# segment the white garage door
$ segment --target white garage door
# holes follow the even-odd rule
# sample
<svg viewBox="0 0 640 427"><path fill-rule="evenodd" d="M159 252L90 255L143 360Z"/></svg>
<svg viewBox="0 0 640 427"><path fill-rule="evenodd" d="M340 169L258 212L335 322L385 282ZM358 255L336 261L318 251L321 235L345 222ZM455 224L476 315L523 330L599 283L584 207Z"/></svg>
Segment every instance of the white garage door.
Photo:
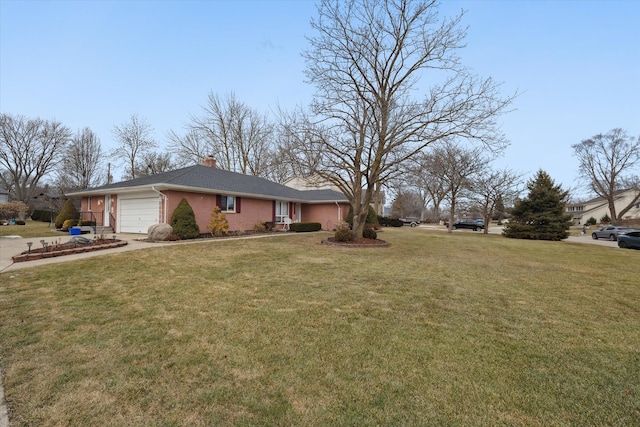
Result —
<svg viewBox="0 0 640 427"><path fill-rule="evenodd" d="M119 199L119 231L123 233L147 233L149 226L159 223L159 217L160 205L158 196L146 197Z"/></svg>

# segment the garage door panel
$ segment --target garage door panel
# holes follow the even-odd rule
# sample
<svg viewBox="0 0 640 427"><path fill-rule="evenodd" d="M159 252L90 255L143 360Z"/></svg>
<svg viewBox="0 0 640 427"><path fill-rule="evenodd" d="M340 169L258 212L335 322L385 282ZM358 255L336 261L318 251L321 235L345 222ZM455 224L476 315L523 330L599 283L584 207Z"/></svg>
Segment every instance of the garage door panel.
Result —
<svg viewBox="0 0 640 427"><path fill-rule="evenodd" d="M120 208L120 232L129 233L146 233L150 225L159 223L159 216L160 206L158 196L152 197L145 197L121 199L119 204Z"/></svg>

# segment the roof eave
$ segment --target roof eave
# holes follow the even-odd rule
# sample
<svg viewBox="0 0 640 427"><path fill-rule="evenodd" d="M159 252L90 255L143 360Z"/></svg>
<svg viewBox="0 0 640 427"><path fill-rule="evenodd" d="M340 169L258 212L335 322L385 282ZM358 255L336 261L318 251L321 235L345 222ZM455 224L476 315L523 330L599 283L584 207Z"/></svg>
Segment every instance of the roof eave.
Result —
<svg viewBox="0 0 640 427"><path fill-rule="evenodd" d="M266 200L280 200L290 202L295 202L315 204L325 203L346 202L346 200L309 200L302 198L285 197L276 195L267 195L233 191L211 188L206 188L164 183L157 183L155 184L147 184L138 186L124 187L114 187L91 190L91 189L66 193L65 195L72 197L92 196L97 195L122 194L137 193L135 192L154 190L163 191L167 190L178 191L192 192L208 194L228 194L240 197L245 197Z"/></svg>

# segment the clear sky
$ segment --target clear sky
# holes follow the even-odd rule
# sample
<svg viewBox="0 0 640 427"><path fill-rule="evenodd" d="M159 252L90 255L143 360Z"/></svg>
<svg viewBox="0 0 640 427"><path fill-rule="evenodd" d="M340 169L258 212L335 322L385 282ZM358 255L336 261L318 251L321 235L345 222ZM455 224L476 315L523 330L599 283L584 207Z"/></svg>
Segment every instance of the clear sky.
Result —
<svg viewBox="0 0 640 427"><path fill-rule="evenodd" d="M308 20L316 14L314 1L32 1L0 0L0 112L58 120L75 131L88 126L98 135L105 150L115 148L112 128L128 120L133 113L144 117L155 129L154 135L161 147L167 143L166 132L172 129L181 134L189 115L198 114L210 91L223 96L233 91L239 100L262 113L309 103L314 88L304 82L302 51L308 47L305 35L312 35ZM463 61L479 75L504 83L503 94L521 92L513 106L515 110L501 119L503 129L511 143L497 166L513 168L529 178L540 168L548 172L554 180L579 195L577 162L570 145L619 126L640 137L640 1L444 1L439 13L448 17L464 9L463 25L468 26L467 47L460 52Z"/></svg>

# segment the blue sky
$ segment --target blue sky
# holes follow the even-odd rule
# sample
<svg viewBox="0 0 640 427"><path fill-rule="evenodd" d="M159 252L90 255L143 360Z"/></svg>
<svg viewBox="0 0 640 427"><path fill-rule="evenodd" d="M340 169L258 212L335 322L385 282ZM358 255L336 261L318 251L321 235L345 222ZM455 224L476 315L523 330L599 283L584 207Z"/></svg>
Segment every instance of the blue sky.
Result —
<svg viewBox="0 0 640 427"><path fill-rule="evenodd" d="M302 51L308 47L305 35L312 35L308 20L317 13L313 2L299 1L30 1L0 0L0 112L59 120L74 131L88 126L98 135L105 150L115 146L111 130L134 114L145 117L155 130L154 135L161 147L166 143L166 132L172 129L179 133L191 114L198 114L210 91L224 96L232 90L241 101L261 112L307 104L314 89L304 82ZM640 1L445 1L439 13L451 16L464 9L463 25L468 26L467 47L460 52L463 62L480 75L504 83L503 94L521 92L513 106L516 110L501 118L502 128L512 143L495 165L514 169L529 178L539 169L547 171L556 182L579 193L577 164L570 145L618 126L640 137Z"/></svg>

